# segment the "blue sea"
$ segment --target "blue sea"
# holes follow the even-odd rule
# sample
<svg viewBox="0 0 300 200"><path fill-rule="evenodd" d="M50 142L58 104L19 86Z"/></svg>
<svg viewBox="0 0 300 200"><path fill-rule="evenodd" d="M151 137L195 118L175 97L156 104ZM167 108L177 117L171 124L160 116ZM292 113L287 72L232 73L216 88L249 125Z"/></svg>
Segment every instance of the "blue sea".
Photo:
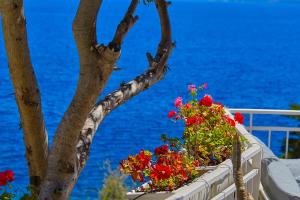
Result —
<svg viewBox="0 0 300 200"><path fill-rule="evenodd" d="M143 149L152 149L156 146L162 144L159 138L163 132L173 136L181 136L182 126L167 119L167 112L173 108L173 101L178 95L187 100L187 85L191 83L197 84L208 83L208 89L204 92L212 95L214 99L231 108L255 108L288 109L290 103L300 103L300 4L292 3L267 3L263 2L239 3L215 3L174 0L169 10L173 29L173 38L176 43L176 47L169 61L169 70L164 80L111 113L100 127L94 140L89 161L74 190L72 199L96 199L106 171L103 167L104 160L110 160L114 168L120 160ZM79 0L43 1L27 0L25 4L29 42L32 60L41 91L44 115L51 142L56 128L73 96L79 73L78 57L71 29L72 20ZM15 185L20 188L25 188L28 183L26 162L24 152L22 131L19 127L20 122L9 76L3 41L1 32L0 40L0 170L11 169L16 173ZM145 54L148 51L154 53L160 38L160 29L159 22L154 6L145 6L141 3L136 13L141 17L126 38L118 65L123 70L114 72L102 96L117 88L121 82L130 80L145 70L147 66ZM129 0L104 0L99 16L97 29L99 43L107 44L111 40L116 27L128 6ZM271 125L298 126L297 121L282 117L260 116L254 119L254 125ZM272 149L277 155L281 155L280 149L284 133L274 133L272 137ZM255 133L266 142L266 133Z"/></svg>

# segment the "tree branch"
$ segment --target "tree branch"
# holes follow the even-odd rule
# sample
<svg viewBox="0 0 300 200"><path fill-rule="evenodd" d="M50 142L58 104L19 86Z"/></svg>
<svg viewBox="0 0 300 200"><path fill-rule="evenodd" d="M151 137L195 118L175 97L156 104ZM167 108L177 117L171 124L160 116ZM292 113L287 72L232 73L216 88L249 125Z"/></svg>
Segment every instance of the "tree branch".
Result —
<svg viewBox="0 0 300 200"><path fill-rule="evenodd" d="M135 11L137 6L139 2L139 0L132 0L130 5L123 19L118 26L114 37L112 41L110 42L109 47L118 50L121 48L121 45L128 31L135 23L138 19L138 16L133 16L134 11Z"/></svg>
<svg viewBox="0 0 300 200"><path fill-rule="evenodd" d="M12 1L1 0L0 5L2 16L2 28L4 36L4 40L8 59L10 75L13 83L17 103L20 115L23 131L24 129L24 140L26 148L26 155L28 164L30 179L30 184L38 191L41 183L46 175L48 148L48 140L42 113L41 100L39 89L32 65L28 46L26 28L26 23L23 11L23 0L10 0Z"/></svg>
<svg viewBox="0 0 300 200"><path fill-rule="evenodd" d="M133 80L122 86L117 90L108 95L93 108L88 117L81 132L79 140L77 144L77 157L79 161L81 171L85 165L88 158L92 141L98 127L106 116L114 109L128 100L137 95L143 91L147 89L163 78L167 70L167 61L169 57L174 46L172 42L171 33L171 27L167 9L167 3L163 0L155 0L155 2L160 18L162 33L161 40L154 60L151 55L147 53L148 60L150 61L149 68L142 74L138 76Z"/></svg>
<svg viewBox="0 0 300 200"><path fill-rule="evenodd" d="M120 48L111 47L97 44L96 35L96 21L98 13L102 0L81 0L73 24L73 31L78 51L80 62L80 75L76 91L71 103L57 129L50 155L49 154L47 176L40 195L39 196L40 199L67 199L80 173L78 161L76 155L76 146L81 130L90 111L95 104L97 99L102 92L109 78L120 55ZM129 20L130 24L123 24L119 25L116 35L113 41L120 45L126 33L133 24L135 20L132 16L138 2L139 1L133 0L123 21Z"/></svg>

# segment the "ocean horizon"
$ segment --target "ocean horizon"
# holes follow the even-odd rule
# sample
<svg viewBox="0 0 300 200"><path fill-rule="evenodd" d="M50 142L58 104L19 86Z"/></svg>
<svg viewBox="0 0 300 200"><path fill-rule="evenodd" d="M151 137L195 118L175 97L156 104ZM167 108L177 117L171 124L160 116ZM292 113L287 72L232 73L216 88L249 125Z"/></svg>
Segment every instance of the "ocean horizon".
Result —
<svg viewBox="0 0 300 200"><path fill-rule="evenodd" d="M175 123L167 118L168 111L173 108L173 101L178 95L187 100L187 85L207 83L209 88L202 93L212 95L215 101L219 101L229 108L254 108L289 109L290 103L300 103L300 34L300 3L229 3L175 0L169 10L172 23L173 35L176 46L169 61L169 71L162 81L115 110L106 118L96 134L88 163L81 176L73 192L71 199L96 199L103 182L106 170L102 167L105 160L111 161L112 167L117 167L120 160L143 149L153 150L156 146L163 144L160 140L160 135L166 133L171 136L180 136L183 126L179 123ZM72 21L75 14L78 1L72 4L67 1L39 1L25 1L25 13L27 21L28 37L32 60L42 96L42 105L50 142L57 127L74 94L79 74L79 62L72 32ZM0 152L0 170L11 169L15 172L15 184L20 188L25 188L28 184L28 180L22 131L12 86L9 76L2 32L0 28ZM124 42L121 57L117 65L122 70L114 72L101 97L118 88L121 82L129 81L147 69L146 51L154 53L160 38L160 25L154 5L147 6L140 4L136 14L140 17L137 23L130 31ZM121 3L114 1L104 1L100 11L97 29L99 43L107 44L112 38L113 34L129 3L128 0ZM280 116L274 117L259 116L253 120L255 125L274 125L297 126L298 121ZM271 148L277 156L282 156L281 148L285 133L274 134ZM267 133L254 133L266 143Z"/></svg>

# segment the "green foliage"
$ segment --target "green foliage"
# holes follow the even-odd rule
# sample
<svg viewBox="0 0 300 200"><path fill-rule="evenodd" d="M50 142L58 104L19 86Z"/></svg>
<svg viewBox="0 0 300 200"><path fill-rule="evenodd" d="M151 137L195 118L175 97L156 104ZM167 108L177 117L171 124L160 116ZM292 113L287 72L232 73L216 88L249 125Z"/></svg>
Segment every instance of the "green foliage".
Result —
<svg viewBox="0 0 300 200"><path fill-rule="evenodd" d="M25 189L27 189L27 193L26 193L19 199L22 200L37 200L37 195L34 191L32 187L29 186Z"/></svg>
<svg viewBox="0 0 300 200"><path fill-rule="evenodd" d="M0 200L12 200L15 196L15 194L8 192L3 192L0 196Z"/></svg>
<svg viewBox="0 0 300 200"><path fill-rule="evenodd" d="M300 158L300 133L298 132L291 132L290 134L289 143L289 147L288 158L291 159ZM298 104L290 104L290 109L293 110L300 110L300 105ZM281 152L285 152L286 145L285 142L287 140L283 140L281 148ZM298 120L300 123L300 116L289 116L287 117L292 118ZM284 153L281 157L283 158L284 157ZM300 125L299 123L298 127Z"/></svg>
<svg viewBox="0 0 300 200"><path fill-rule="evenodd" d="M300 110L300 105L296 104L290 104L290 109L293 110ZM300 116L287 116L289 117L297 120L300 121Z"/></svg>
<svg viewBox="0 0 300 200"><path fill-rule="evenodd" d="M118 169L114 170L112 170L109 163L107 161L105 164L106 168L107 166L108 173L106 176L104 184L99 194L100 199L105 200L125 200L126 198L127 187L125 186L124 181L126 177L123 174L122 176L120 172Z"/></svg>

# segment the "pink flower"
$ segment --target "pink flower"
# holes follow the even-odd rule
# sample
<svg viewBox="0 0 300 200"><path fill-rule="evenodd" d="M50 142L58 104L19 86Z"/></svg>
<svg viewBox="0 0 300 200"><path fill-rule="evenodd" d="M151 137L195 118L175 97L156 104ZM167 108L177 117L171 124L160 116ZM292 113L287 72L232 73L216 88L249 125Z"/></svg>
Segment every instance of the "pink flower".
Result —
<svg viewBox="0 0 300 200"><path fill-rule="evenodd" d="M213 100L211 96L207 95L205 95L199 102L200 105L203 105L208 107L212 106Z"/></svg>
<svg viewBox="0 0 300 200"><path fill-rule="evenodd" d="M172 110L168 113L168 118L171 118L173 117L178 113Z"/></svg>
<svg viewBox="0 0 300 200"><path fill-rule="evenodd" d="M206 83L203 84L203 89L207 89L208 88L208 84Z"/></svg>
<svg viewBox="0 0 300 200"><path fill-rule="evenodd" d="M188 91L191 92L196 92L197 89L195 85L193 84L189 85L188 86Z"/></svg>
<svg viewBox="0 0 300 200"><path fill-rule="evenodd" d="M177 97L175 100L174 104L176 108L183 106L182 105L182 97Z"/></svg>
<svg viewBox="0 0 300 200"><path fill-rule="evenodd" d="M237 112L237 114L236 112L234 116L235 122L236 120L239 124L243 124L244 122L244 117L241 113Z"/></svg>

